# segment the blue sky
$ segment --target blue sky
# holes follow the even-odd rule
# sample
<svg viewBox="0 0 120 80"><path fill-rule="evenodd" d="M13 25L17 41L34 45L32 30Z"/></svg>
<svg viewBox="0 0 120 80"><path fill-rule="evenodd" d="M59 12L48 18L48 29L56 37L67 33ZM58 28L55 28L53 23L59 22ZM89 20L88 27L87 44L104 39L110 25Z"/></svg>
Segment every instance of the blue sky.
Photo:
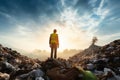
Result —
<svg viewBox="0 0 120 80"><path fill-rule="evenodd" d="M120 37L120 0L0 0L0 43L5 45L6 46L29 52L35 49L49 50L49 46L48 42L49 40L49 36L53 29L55 28L59 31L58 32L60 39L60 50L67 49L65 48L72 49L83 49L89 46L92 38L95 36L99 39L97 44L100 45L104 45L116 39L119 39Z"/></svg>

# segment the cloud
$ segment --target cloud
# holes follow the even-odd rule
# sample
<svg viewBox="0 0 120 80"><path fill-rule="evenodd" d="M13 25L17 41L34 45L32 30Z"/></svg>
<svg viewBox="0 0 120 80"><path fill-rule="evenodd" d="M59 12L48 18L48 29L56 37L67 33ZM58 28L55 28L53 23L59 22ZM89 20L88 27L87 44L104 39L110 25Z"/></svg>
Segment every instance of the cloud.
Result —
<svg viewBox="0 0 120 80"><path fill-rule="evenodd" d="M95 7L96 4L94 4L98 1L96 0L91 0L87 3L89 4L93 7Z"/></svg>

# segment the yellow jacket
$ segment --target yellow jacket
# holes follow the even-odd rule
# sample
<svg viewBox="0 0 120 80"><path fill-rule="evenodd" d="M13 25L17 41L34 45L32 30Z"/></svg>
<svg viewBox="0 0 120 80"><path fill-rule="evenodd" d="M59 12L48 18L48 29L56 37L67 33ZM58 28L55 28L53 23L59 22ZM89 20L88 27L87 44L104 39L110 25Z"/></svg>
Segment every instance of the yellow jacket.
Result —
<svg viewBox="0 0 120 80"><path fill-rule="evenodd" d="M49 40L49 44L57 44L55 45L59 46L59 43L58 34L54 33L53 32L50 36Z"/></svg>

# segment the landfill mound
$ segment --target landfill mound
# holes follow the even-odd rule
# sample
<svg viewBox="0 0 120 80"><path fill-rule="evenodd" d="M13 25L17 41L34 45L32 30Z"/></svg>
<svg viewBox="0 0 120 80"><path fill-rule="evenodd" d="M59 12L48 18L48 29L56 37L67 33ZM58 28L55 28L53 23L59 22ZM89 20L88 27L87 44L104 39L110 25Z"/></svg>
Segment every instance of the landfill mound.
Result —
<svg viewBox="0 0 120 80"><path fill-rule="evenodd" d="M40 61L39 59L33 59L26 56L22 55L16 51L11 49L12 48L4 47L1 44L0 47L0 80L120 80L120 40L116 40L112 42L111 43L101 47L93 44L87 49L76 55L67 60L60 58L56 59L52 59L48 58L48 59L44 61Z"/></svg>
<svg viewBox="0 0 120 80"><path fill-rule="evenodd" d="M115 41L111 42L108 44L104 46L102 46L92 45L94 44L90 45L90 47L77 54L72 57L71 56L68 60L73 64L75 64L79 65L85 69L88 69L93 71L94 73L96 69L97 73L101 73L97 75L101 75L99 77L103 76L104 74L102 73L106 72L104 70L105 68L109 68L110 70L108 71L113 71L111 72L120 76L120 39L116 40L113 40ZM119 80L120 80L120 78L118 79ZM109 75L111 75L110 73ZM116 78L115 80L117 80Z"/></svg>
<svg viewBox="0 0 120 80"><path fill-rule="evenodd" d="M100 51L101 47L102 46L96 46L98 45L91 44L88 48L75 55L74 56L69 58L70 61L74 63L78 63L78 65L81 61L82 62L87 59L88 61L88 59L92 59L96 57L97 56L99 51Z"/></svg>
<svg viewBox="0 0 120 80"><path fill-rule="evenodd" d="M85 62L85 61L89 60L93 61L91 60L102 59L108 58L106 59L113 60L115 57L115 59L119 59L120 57L120 39L119 39L117 40L116 40L104 46L99 46L92 44L86 49L77 54L72 57L71 57L67 60L73 61L71 62L81 64L81 62ZM119 65L120 67L120 64Z"/></svg>
<svg viewBox="0 0 120 80"><path fill-rule="evenodd" d="M10 74L14 74L12 73L14 72L22 70L20 71L24 70L22 71L27 70L29 71L32 70L37 66L41 66L39 65L41 62L41 61L37 59L33 59L26 56L22 55L18 52L15 50L10 49L12 48L4 47L0 44L0 80L9 80L10 76ZM13 78L10 80L15 80Z"/></svg>

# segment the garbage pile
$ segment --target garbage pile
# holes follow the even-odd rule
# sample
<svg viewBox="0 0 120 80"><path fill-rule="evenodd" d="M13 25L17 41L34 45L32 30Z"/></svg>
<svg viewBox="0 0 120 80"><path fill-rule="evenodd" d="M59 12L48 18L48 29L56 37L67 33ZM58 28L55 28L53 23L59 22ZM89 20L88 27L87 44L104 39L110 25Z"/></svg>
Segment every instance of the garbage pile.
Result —
<svg viewBox="0 0 120 80"><path fill-rule="evenodd" d="M98 76L100 80L120 80L120 39L118 40L116 40L104 46L100 47L95 45L91 45L87 50L86 48L83 52L77 53L79 54L72 56L74 57L69 58L69 62L70 61L73 63L71 64L76 64L81 66L83 68L91 71L96 75Z"/></svg>
<svg viewBox="0 0 120 80"><path fill-rule="evenodd" d="M86 49L82 52L81 53L74 56L67 60L61 58L55 59L51 59L49 58L45 61L41 61L37 59L33 59L29 58L26 56L22 55L16 51L11 49L12 48L2 47L4 46L0 45L0 80L120 80L120 40L115 40L109 44L102 47L94 45L92 45L87 49Z"/></svg>
<svg viewBox="0 0 120 80"><path fill-rule="evenodd" d="M8 79L13 80L15 80L15 76L20 75L24 73L30 72L31 71L35 68L40 66L39 63L40 65L41 61L37 59L33 59L29 58L26 56L21 55L21 54L16 51L11 49L12 48L4 47L0 44L0 80L10 80Z"/></svg>
<svg viewBox="0 0 120 80"><path fill-rule="evenodd" d="M96 54L100 51L101 47L93 44L91 44L88 48L75 55L74 56L69 58L68 60L72 62L72 63L81 64L87 60L89 59L93 59L99 54Z"/></svg>

